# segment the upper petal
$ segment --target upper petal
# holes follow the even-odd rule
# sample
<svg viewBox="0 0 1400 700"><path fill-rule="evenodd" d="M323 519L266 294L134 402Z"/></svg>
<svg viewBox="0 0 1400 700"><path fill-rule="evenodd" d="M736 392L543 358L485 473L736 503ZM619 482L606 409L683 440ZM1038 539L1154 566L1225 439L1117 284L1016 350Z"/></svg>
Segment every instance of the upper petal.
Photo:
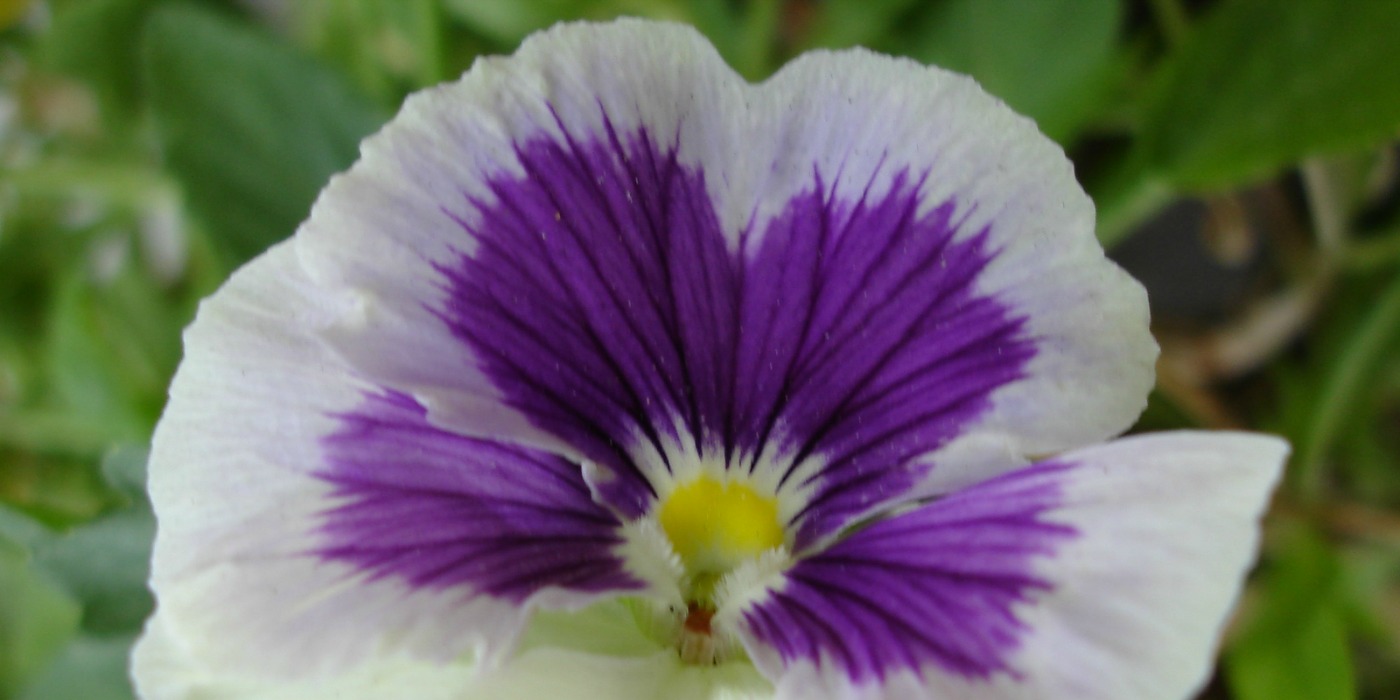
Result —
<svg viewBox="0 0 1400 700"><path fill-rule="evenodd" d="M859 51L805 55L763 85L746 85L693 29L627 20L607 25L565 25L537 35L512 58L482 60L461 82L415 95L398 118L365 145L362 161L328 188L297 240L315 280L343 295L348 309L325 335L353 366L427 405L430 421L462 431L537 444L594 464L594 487L622 516L640 516L672 475L704 461L745 467L772 486L792 493L785 512L800 528L801 547L871 509L973 480L1038 455L1102 439L1126 428L1143 406L1154 356L1142 289L1105 258L1092 233L1093 211L1059 148L965 77Z"/></svg>
<svg viewBox="0 0 1400 700"><path fill-rule="evenodd" d="M688 389L676 348L682 336L704 337L692 307L709 304L708 296L686 297L721 269L703 264L725 256L708 191L725 185L725 173L712 166L702 181L692 166L735 161L745 144L729 134L743 108L738 80L697 32L677 25L624 21L611 25L565 25L532 37L513 57L481 59L461 81L411 96L399 117L364 145L362 160L326 189L297 239L314 279L344 295L353 306L325 335L354 366L427 404L432 420L470 432L538 444L600 466L610 482L603 490L619 511L634 515L646 509L652 488L643 472L661 468L656 444L674 434L672 415Z"/></svg>
<svg viewBox="0 0 1400 700"><path fill-rule="evenodd" d="M785 698L1011 698L1180 700L1204 682L1219 631L1256 551L1259 517L1288 450L1280 439L1244 434L1174 433L1124 439L1019 470L862 528L829 549L798 562L771 590L739 594L716 618L738 627L749 653Z"/></svg>
<svg viewBox="0 0 1400 700"><path fill-rule="evenodd" d="M763 175L745 254L755 269L744 307L768 335L751 335L741 349L738 412L779 416L779 440L817 458L797 467L799 479L813 483L804 530L812 537L829 532L872 508L965 485L1038 457L1103 440L1128 428L1145 405L1156 355L1143 288L1103 255L1093 233L1094 211L1060 148L966 77L857 50L837 53L816 52L797 58L757 91L754 120L763 125L752 156Z"/></svg>
<svg viewBox="0 0 1400 700"><path fill-rule="evenodd" d="M841 199L837 187L815 176L810 190L790 201L783 215L765 227L759 251L745 264L732 424L740 449L752 454L754 473L777 481L780 492L796 492L798 507L787 516L799 525L794 544L801 549L868 511L908 497L929 471L929 463L914 460L972 431L996 429L993 397L1019 383L1036 380L1028 367L1042 347L1030 336L1028 315L977 286L997 254L991 227L969 236L966 221L953 219L959 203L952 199L927 212L921 193L930 174L907 170L896 175L886 192L863 191L858 199Z"/></svg>

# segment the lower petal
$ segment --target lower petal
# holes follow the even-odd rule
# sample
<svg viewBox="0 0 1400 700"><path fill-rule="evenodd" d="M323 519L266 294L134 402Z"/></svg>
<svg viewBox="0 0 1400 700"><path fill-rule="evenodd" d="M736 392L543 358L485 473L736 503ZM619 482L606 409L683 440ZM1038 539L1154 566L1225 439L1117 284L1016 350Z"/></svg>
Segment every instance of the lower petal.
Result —
<svg viewBox="0 0 1400 700"><path fill-rule="evenodd" d="M778 585L720 612L735 624L752 658L785 698L955 698L1172 699L1185 697L1205 680L1220 628L1254 556L1260 515L1288 449L1280 440L1260 436L1184 432L1124 439L1010 473L860 529L824 551L795 564Z"/></svg>
<svg viewBox="0 0 1400 700"><path fill-rule="evenodd" d="M477 671L471 664L437 664L407 657L383 658L359 665L345 673L296 679L270 679L232 671L222 666L208 664L197 648L172 631L164 616L159 613L149 621L132 655L132 676L140 697L146 700L377 700L467 700L464 690L471 687Z"/></svg>
<svg viewBox="0 0 1400 700"><path fill-rule="evenodd" d="M772 685L743 660L712 667L697 667L682 663L674 651L645 636L625 605L613 602L599 604L579 613L548 615L530 624L518 656L498 668L483 672L471 664L437 664L407 657L383 657L334 675L288 680L259 679L205 663L186 641L171 631L162 614L152 618L133 655L133 675L145 700L462 700L532 700L552 697L588 700L663 698L670 700L759 700L772 697Z"/></svg>

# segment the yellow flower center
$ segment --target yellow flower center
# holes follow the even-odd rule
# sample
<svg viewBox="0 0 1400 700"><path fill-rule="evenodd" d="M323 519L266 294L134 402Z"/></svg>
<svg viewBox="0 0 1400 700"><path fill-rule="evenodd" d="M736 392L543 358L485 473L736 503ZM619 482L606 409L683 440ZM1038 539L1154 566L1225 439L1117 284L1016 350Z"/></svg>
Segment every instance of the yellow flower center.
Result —
<svg viewBox="0 0 1400 700"><path fill-rule="evenodd" d="M760 494L747 484L737 481L720 481L708 476L701 476L673 490L660 506L659 523L688 572L697 579L710 578L728 572L740 564L784 544L784 531L778 516L777 498Z"/></svg>

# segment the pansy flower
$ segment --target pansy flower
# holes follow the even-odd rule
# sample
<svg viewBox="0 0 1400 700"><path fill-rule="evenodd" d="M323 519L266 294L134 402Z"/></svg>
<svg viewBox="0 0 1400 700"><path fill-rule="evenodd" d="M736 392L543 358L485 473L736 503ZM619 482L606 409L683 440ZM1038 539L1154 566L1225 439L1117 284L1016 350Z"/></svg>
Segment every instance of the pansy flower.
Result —
<svg viewBox="0 0 1400 700"><path fill-rule="evenodd" d="M201 308L154 443L149 481L160 524L151 579L160 605L135 653L134 676L145 698L1073 698L1183 698L1204 681L1221 626L1255 550L1258 518L1287 448L1277 439L1239 434L1175 433L1110 441L1142 411L1155 357L1143 289L1105 257L1093 234L1094 211L1060 149L966 77L863 51L807 53L758 86L741 81L694 30L667 24L563 25L529 39L513 57L481 59L460 81L411 96L397 118L364 143L360 162L328 185L297 235L243 268Z"/></svg>

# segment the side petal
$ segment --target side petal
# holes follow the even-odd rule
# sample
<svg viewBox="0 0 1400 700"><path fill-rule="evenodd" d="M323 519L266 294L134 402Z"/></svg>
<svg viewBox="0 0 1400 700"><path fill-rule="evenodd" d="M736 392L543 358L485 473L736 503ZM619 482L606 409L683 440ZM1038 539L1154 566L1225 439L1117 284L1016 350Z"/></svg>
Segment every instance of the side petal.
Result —
<svg viewBox="0 0 1400 700"><path fill-rule="evenodd" d="M735 422L774 433L764 444L785 483L811 487L801 517L798 548L885 504L948 491L1048 454L1102 441L1127 429L1145 405L1155 357L1144 290L1106 257L1094 236L1094 210L1060 148L966 76L858 50L835 53L816 52L797 58L755 92L752 170L762 173L744 250L747 263L742 329L760 329L741 338Z"/></svg>
<svg viewBox="0 0 1400 700"><path fill-rule="evenodd" d="M818 175L813 191L790 202L784 215L768 226L758 255L748 264L740 327L734 420L741 445L762 448L753 471L777 479L779 491L801 493L799 509L787 516L800 523L795 546L800 550L870 510L914 496L912 492L945 458L936 452L958 438L984 431L995 418L995 397L1019 384L1037 381L1029 366L1041 349L1030 335L1028 314L978 287L997 255L991 228L969 237L951 202L922 214L924 174L908 171L895 177L886 192L843 201ZM1018 445L1003 451L1015 456Z"/></svg>
<svg viewBox="0 0 1400 700"><path fill-rule="evenodd" d="M756 665L777 684L779 698L1015 698L1180 700L1205 681L1221 626L1256 551L1259 518L1288 449L1278 439L1248 434L1173 433L1129 438L1010 473L860 529L821 553L797 562L771 589L742 596L720 610L724 624L734 624Z"/></svg>
<svg viewBox="0 0 1400 700"><path fill-rule="evenodd" d="M645 584L627 571L615 551L625 543L620 520L592 500L579 466L551 453L452 434L428 424L424 408L402 393L370 394L359 406L338 416L342 427L322 440L326 458L315 475L333 485L331 503L322 514L322 544L313 551L320 558L349 564L370 580L398 579L417 589L449 590L456 587L522 605L548 587L582 593L640 590Z"/></svg>
<svg viewBox="0 0 1400 700"><path fill-rule="evenodd" d="M421 407L400 395L387 394L346 367L317 340L314 331L340 311L305 278L292 245L283 244L238 272L202 309L186 335L186 358L173 383L170 402L156 431L150 465L150 489L159 524L151 580L164 623L200 655L253 675L313 673L390 651L439 660L507 651L533 606L576 607L602 597L643 590L646 578L632 573L622 554L628 547L616 516L592 501L580 470L547 453L457 436L426 423Z"/></svg>

